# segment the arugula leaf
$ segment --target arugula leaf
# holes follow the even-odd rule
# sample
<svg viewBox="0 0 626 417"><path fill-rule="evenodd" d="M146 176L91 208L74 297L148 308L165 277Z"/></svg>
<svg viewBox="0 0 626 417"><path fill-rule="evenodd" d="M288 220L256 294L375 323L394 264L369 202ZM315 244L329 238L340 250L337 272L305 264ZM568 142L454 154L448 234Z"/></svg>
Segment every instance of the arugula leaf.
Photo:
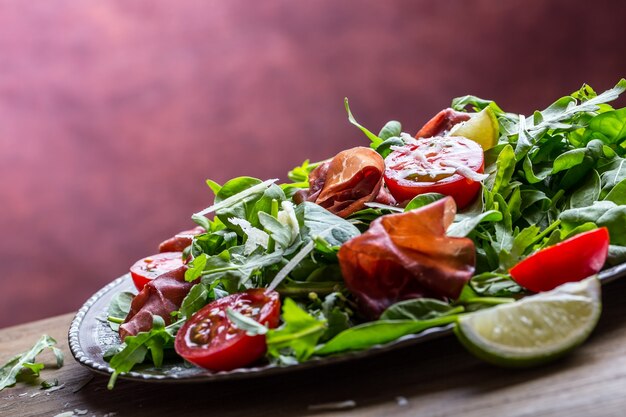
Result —
<svg viewBox="0 0 626 417"><path fill-rule="evenodd" d="M434 319L418 321L410 320L380 320L355 326L340 333L325 344L315 349L315 354L322 356L348 351L363 350L378 345L390 342L406 335L420 332L430 328L444 326L454 322L458 319L456 315L450 315L448 316L442 316Z"/></svg>
<svg viewBox="0 0 626 417"><path fill-rule="evenodd" d="M207 255L204 253L202 253L197 256L190 262L188 264L188 268L185 272L185 281L190 282L194 281L201 276L205 267L207 263Z"/></svg>
<svg viewBox="0 0 626 417"><path fill-rule="evenodd" d="M463 307L454 307L449 304L439 300L427 298L420 298L401 301L394 304L385 310L379 320L408 320L419 321L428 320L451 314L457 314L463 312Z"/></svg>
<svg viewBox="0 0 626 417"><path fill-rule="evenodd" d="M382 144L383 140L361 125L357 122L352 113L349 107L348 97L344 99L345 108L348 115L348 119L350 123L357 127L370 139L372 148L375 149Z"/></svg>
<svg viewBox="0 0 626 417"><path fill-rule="evenodd" d="M494 185L491 190L492 193L502 192L509 184L515 169L515 153L511 145L507 145L501 151L497 159L497 168Z"/></svg>
<svg viewBox="0 0 626 417"><path fill-rule="evenodd" d="M297 360L301 362L309 358L313 352L318 341L326 329L327 324L325 320L319 320L309 314L303 310L290 298L286 298L283 304L282 312L283 326L277 329L271 329L267 332L266 337L269 356L277 357L284 355L286 351L296 357Z"/></svg>
<svg viewBox="0 0 626 417"><path fill-rule="evenodd" d="M166 327L163 319L159 316L153 314L153 322L152 329L148 332L141 332L134 336L127 336L124 341L123 348L110 359L109 365L114 371L109 380L107 387L109 390L113 389L118 376L123 373L130 372L135 365L142 363L145 359L148 352L150 352L155 367L159 369L162 365L164 347L173 342L175 335L183 321L182 319Z"/></svg>
<svg viewBox="0 0 626 417"><path fill-rule="evenodd" d="M190 318L193 314L206 305L209 298L210 292L206 285L202 283L198 283L193 286L183 300L181 306L179 310L181 318ZM218 284L217 280L213 285L213 286Z"/></svg>
<svg viewBox="0 0 626 417"><path fill-rule="evenodd" d="M452 224L448 229L446 235L454 237L466 237L482 222L496 222L501 221L503 217L501 212L494 210L490 210L482 213L480 215L471 217L467 216L458 215L461 219L461 220Z"/></svg>
<svg viewBox="0 0 626 417"><path fill-rule="evenodd" d="M15 356L6 363L0 369L0 391L7 387L15 385L17 381L17 377L22 373L24 369L29 369L37 377L40 371L44 368L43 364L35 362L37 356L46 348L53 349L57 360L57 366L60 367L63 365L63 352L55 348L56 342L53 338L47 335L43 335L28 351Z"/></svg>
<svg viewBox="0 0 626 417"><path fill-rule="evenodd" d="M267 333L268 329L267 327L259 323L253 319L244 315L237 311L230 308L227 308L226 312L229 319L237 328L242 330L246 332L246 335L251 336L263 335Z"/></svg>
<svg viewBox="0 0 626 417"><path fill-rule="evenodd" d="M202 282L208 285L219 279L229 293L237 292L242 286L245 288L251 287L249 282L253 275L265 268L281 262L283 258L281 250L270 253L266 253L260 248L248 255L244 255L240 247L234 247L229 250L223 252L218 255L208 257L202 277Z"/></svg>
<svg viewBox="0 0 626 417"><path fill-rule="evenodd" d="M258 217L261 224L265 230L270 236L281 248L286 249L292 242L292 233L290 228L280 222L274 217L264 212L259 212Z"/></svg>
<svg viewBox="0 0 626 417"><path fill-rule="evenodd" d="M473 276L469 284L475 292L480 296L485 297L509 297L525 293L524 289L514 282L508 274L495 273L491 272L489 272Z"/></svg>
<svg viewBox="0 0 626 417"><path fill-rule="evenodd" d="M255 198L271 185L275 183L278 179L273 179L262 182L253 178L247 177L241 177L231 180L221 188L217 196L213 205L197 213L194 213L194 216L201 216L240 204L244 204Z"/></svg>

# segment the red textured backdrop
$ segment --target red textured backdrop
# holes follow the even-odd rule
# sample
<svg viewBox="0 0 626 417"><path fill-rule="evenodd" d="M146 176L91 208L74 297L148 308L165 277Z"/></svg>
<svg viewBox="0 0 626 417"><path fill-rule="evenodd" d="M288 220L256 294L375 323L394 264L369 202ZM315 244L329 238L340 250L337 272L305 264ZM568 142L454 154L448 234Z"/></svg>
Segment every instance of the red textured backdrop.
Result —
<svg viewBox="0 0 626 417"><path fill-rule="evenodd" d="M81 2L66 0L33 1L0 0L0 327L75 310L96 290L125 271L132 262L155 251L158 241L190 225L189 214L211 204L205 177L221 182L235 176L279 177L306 158L323 159L348 146L366 143L359 132L347 123L342 101L347 95L359 120L376 130L392 117L402 121L406 130L412 131L456 96L469 93L497 99L504 108L527 113L587 82L603 90L626 74L626 55L623 40L624 1L549 1L262 1L156 1L152 0Z"/></svg>

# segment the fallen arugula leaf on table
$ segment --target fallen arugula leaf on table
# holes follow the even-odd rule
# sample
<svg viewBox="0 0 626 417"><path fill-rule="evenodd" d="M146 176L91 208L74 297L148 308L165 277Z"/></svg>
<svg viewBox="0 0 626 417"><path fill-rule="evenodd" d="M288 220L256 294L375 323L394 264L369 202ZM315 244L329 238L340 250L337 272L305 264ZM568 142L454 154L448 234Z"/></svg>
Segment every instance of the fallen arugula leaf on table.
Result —
<svg viewBox="0 0 626 417"><path fill-rule="evenodd" d="M52 350L55 355L58 368L62 367L64 359L62 351L56 347L56 341L51 337L47 335L43 335L35 344L32 348L25 352L15 356L6 363L0 369L0 391L5 388L15 385L19 376L26 370L30 371L32 376L39 376L40 372L44 367L44 363L37 363L36 358L42 351L48 348Z"/></svg>

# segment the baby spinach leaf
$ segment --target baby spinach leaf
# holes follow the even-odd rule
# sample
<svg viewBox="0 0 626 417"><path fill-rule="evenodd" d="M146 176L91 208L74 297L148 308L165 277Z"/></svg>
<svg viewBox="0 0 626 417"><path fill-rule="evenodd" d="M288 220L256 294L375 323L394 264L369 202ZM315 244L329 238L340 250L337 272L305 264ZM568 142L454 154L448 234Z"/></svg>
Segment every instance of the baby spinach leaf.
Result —
<svg viewBox="0 0 626 417"><path fill-rule="evenodd" d="M320 237L324 239L332 246L339 246L354 237L359 235L360 231L356 227L346 220L333 214L332 213L316 204L309 202L305 202L296 207L296 213L303 218L304 228L303 232L308 238L304 240Z"/></svg>
<svg viewBox="0 0 626 417"><path fill-rule="evenodd" d="M525 156L522 167L524 172L526 181L530 184L535 184L540 182L544 180L551 174L553 170L553 166L549 163L545 163L538 166L539 167L534 167L529 155ZM535 168L539 168L536 172Z"/></svg>
<svg viewBox="0 0 626 417"><path fill-rule="evenodd" d="M626 246L614 245L610 245L609 247L608 260L609 265L617 265L626 262Z"/></svg>
<svg viewBox="0 0 626 417"><path fill-rule="evenodd" d="M590 206L569 209L562 212L559 217L566 231L575 228L575 227L588 222L596 223L600 217L610 210L616 207L615 203L611 201L596 201Z"/></svg>
<svg viewBox="0 0 626 417"><path fill-rule="evenodd" d="M283 351L287 351L293 354L298 361L303 361L309 358L313 352L318 341L326 329L327 324L325 320L318 320L303 310L290 298L286 298L283 304L282 313L282 318L284 323L279 329L270 329L266 335L268 354L274 357L279 357Z"/></svg>
<svg viewBox="0 0 626 417"><path fill-rule="evenodd" d="M616 110L608 111L593 117L589 124L589 128L594 132L601 133L603 138L605 138L607 144L619 143L626 138L626 108Z"/></svg>
<svg viewBox="0 0 626 417"><path fill-rule="evenodd" d="M580 187L573 192L570 198L570 208L577 208L586 207L591 205L600 198L601 186L601 182L600 177L597 171L594 169Z"/></svg>
<svg viewBox="0 0 626 417"><path fill-rule="evenodd" d="M412 210L417 209L432 203L441 199L445 197L445 195L437 193L425 193L416 196L408 203L404 209L405 212Z"/></svg>
<svg viewBox="0 0 626 417"><path fill-rule="evenodd" d="M400 137L401 132L401 123L397 121L393 120L386 123L377 136L384 141L393 137Z"/></svg>
<svg viewBox="0 0 626 417"><path fill-rule="evenodd" d="M553 165L552 174L556 174L557 173L571 168L582 163L587 153L586 149L582 148L577 148L566 152L558 156L555 160Z"/></svg>
<svg viewBox="0 0 626 417"><path fill-rule="evenodd" d="M384 140L379 146L374 149L385 159L392 151L392 146L401 146L405 145L404 140L400 137L394 136Z"/></svg>
<svg viewBox="0 0 626 417"><path fill-rule="evenodd" d="M613 202L618 205L626 205L626 178L615 185L604 198L604 200ZM597 187L599 188L599 183ZM598 193L599 195L599 189Z"/></svg>
<svg viewBox="0 0 626 417"><path fill-rule="evenodd" d="M113 331L117 332L119 330L120 320L123 321L127 316L130 310L131 302L135 295L130 292L120 292L113 297L109 305L108 309L109 325ZM118 320L111 321L111 319L116 319Z"/></svg>

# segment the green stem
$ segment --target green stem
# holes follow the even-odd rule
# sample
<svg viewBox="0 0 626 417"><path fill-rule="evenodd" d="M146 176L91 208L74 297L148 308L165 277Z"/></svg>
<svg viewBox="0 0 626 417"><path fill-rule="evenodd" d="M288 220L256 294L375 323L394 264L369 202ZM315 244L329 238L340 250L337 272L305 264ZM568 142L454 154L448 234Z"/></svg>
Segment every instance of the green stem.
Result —
<svg viewBox="0 0 626 417"><path fill-rule="evenodd" d="M296 283L292 283L276 288L276 291L282 296L298 297L299 296L305 297L311 293L315 293L319 295L325 295L342 290L342 286L340 282L317 283L300 282Z"/></svg>
<svg viewBox="0 0 626 417"><path fill-rule="evenodd" d="M125 320L126 319L110 316L108 316L107 319L110 322L118 324L123 324Z"/></svg>
<svg viewBox="0 0 626 417"><path fill-rule="evenodd" d="M497 297L473 297L462 300L462 303L466 305L469 304L478 304L495 305L511 303L517 300L513 298Z"/></svg>
<svg viewBox="0 0 626 417"><path fill-rule="evenodd" d="M554 230L560 226L561 221L562 220L558 219L555 221L543 231L533 240L532 244L534 244L540 241L546 236Z"/></svg>

